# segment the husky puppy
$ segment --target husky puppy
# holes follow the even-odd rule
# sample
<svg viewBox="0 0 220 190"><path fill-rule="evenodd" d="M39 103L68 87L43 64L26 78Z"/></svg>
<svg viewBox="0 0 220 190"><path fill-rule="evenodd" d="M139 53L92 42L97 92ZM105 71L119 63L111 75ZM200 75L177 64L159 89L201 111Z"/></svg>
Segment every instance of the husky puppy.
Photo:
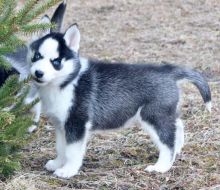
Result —
<svg viewBox="0 0 220 190"><path fill-rule="evenodd" d="M76 24L73 24L64 34L58 33L50 33L31 44L29 49L32 56L31 74L37 87L40 98L42 102L42 110L52 122L56 129L56 145L57 157L53 160L49 160L45 166L47 170L53 171L56 176L63 178L69 178L77 174L82 164L83 158L86 151L86 145L90 133L97 130L105 130L118 128L126 125L130 125L134 122L138 122L150 136L160 151L158 161L153 165L149 165L146 169L146 171L166 172L170 169L178 152L179 154L184 143L184 127L180 117L178 108L179 98L179 89L177 83L183 80L187 80L191 82L198 88L203 99L210 111L211 107L211 93L207 82L201 74L193 70L169 64L156 65L154 64L138 64L108 63L104 61L97 61L81 58L78 53L80 44L80 33Z"/></svg>
<svg viewBox="0 0 220 190"><path fill-rule="evenodd" d="M0 86L2 86L9 76L13 74L19 74L19 81L23 81L23 80L27 79L30 74L30 63L28 62L29 58L28 51L28 46L23 46L25 47L19 47L14 53L6 54L5 58L12 66L11 70L7 71L2 68L0 68ZM51 32L60 32L62 27L63 20L66 8L66 0L64 0L57 8L54 13L51 19L51 21L47 15L45 15L40 21L40 23L51 23L49 22L55 23L55 28L51 29ZM39 101L32 109L33 114L34 112L33 124L28 130L30 133L37 129L37 126L40 119L41 108L41 104ZM27 96L24 101L25 104L29 104L31 103L39 97L38 94L37 89L35 84L31 84L31 87ZM32 41L36 40L39 36L35 35L37 36L32 36ZM5 109L5 110L9 110L15 106L13 105L10 107ZM44 33L40 34L44 36ZM46 33L48 32L47 30Z"/></svg>

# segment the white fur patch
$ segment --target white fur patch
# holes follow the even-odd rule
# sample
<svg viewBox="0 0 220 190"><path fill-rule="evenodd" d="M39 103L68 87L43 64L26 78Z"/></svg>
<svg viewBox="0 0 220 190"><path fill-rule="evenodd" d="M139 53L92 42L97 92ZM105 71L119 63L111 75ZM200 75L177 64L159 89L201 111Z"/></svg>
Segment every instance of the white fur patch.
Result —
<svg viewBox="0 0 220 190"><path fill-rule="evenodd" d="M31 86L31 87L29 91L27 96L26 96L24 100L24 104L30 104L34 102L38 97L39 99L39 95L38 92L36 88L32 83ZM38 123L40 119L41 111L41 103L40 101L32 107L31 111L34 115L33 121L36 123ZM37 125L33 125L28 128L28 132L30 133L34 132L37 128Z"/></svg>
<svg viewBox="0 0 220 190"><path fill-rule="evenodd" d="M45 168L49 171L54 171L59 168L63 166L66 161L65 154L65 149L66 145L65 134L64 130L59 128L56 128L56 145L57 157L53 160L49 160L45 166Z"/></svg>
<svg viewBox="0 0 220 190"><path fill-rule="evenodd" d="M176 82L179 88L182 84L189 82L189 80L185 78L181 79L176 81Z"/></svg>
<svg viewBox="0 0 220 190"><path fill-rule="evenodd" d="M212 106L212 102L210 101L206 103L206 106L207 110L211 113Z"/></svg>
<svg viewBox="0 0 220 190"><path fill-rule="evenodd" d="M40 97L42 101L42 107L43 113L44 113L49 117L52 122L53 125L56 126L60 126L58 127L64 126L65 121L68 116L68 111L69 109L72 105L72 101L74 97L73 90L74 86L73 85L69 85L64 89L62 90L58 87L56 87L48 85L49 86L43 87L42 86L39 90L40 94Z"/></svg>
<svg viewBox="0 0 220 190"><path fill-rule="evenodd" d="M150 172L154 171L162 173L166 172L171 168L175 158L175 154L174 156L172 156L172 152L168 146L164 144L160 141L159 137L157 134L157 133L151 125L144 121L142 121L142 126L147 132L150 136L153 141L157 146L159 150L159 157L157 161L154 165L150 165L144 170Z"/></svg>
<svg viewBox="0 0 220 190"><path fill-rule="evenodd" d="M34 112L34 117L33 121L37 123L38 121L39 123L41 112L41 101L37 103L37 105L36 103L32 109L31 110L33 114Z"/></svg>
<svg viewBox="0 0 220 190"><path fill-rule="evenodd" d="M72 51L77 52L78 52L80 44L80 33L78 27L75 25L71 25L73 26L70 26L67 30L64 35L64 39L66 43L66 44Z"/></svg>
<svg viewBox="0 0 220 190"><path fill-rule="evenodd" d="M33 133L36 129L37 131L38 126L36 125L31 125L28 129L28 133Z"/></svg>
<svg viewBox="0 0 220 190"><path fill-rule="evenodd" d="M182 147L183 149L184 143L184 125L181 119L179 118L177 119L176 120L176 124L175 122L176 127L176 131L175 146L175 152L178 154L180 154Z"/></svg>
<svg viewBox="0 0 220 190"><path fill-rule="evenodd" d="M31 110L31 111L34 115L33 121L36 123L38 123L40 121L41 111L41 102L37 102L39 103L35 104ZM28 128L28 132L31 133L35 131L35 129L36 131L38 127L37 125L33 125Z"/></svg>
<svg viewBox="0 0 220 190"><path fill-rule="evenodd" d="M86 146L89 136L89 129L90 129L92 125L90 121L85 124L86 130L84 138L82 140L75 142L71 144L67 144L65 148L65 157L66 161L63 167L56 169L54 173L57 176L63 178L69 178L75 175L77 175L80 168L82 164L83 158L86 151Z"/></svg>
<svg viewBox="0 0 220 190"><path fill-rule="evenodd" d="M49 38L45 40L41 45L39 49L40 54L45 58L54 59L59 57L58 46L59 45L57 41L51 38Z"/></svg>
<svg viewBox="0 0 220 190"><path fill-rule="evenodd" d="M78 75L72 82L63 89L62 90L60 89L61 77L60 79L58 75L57 77L59 78L54 79L54 82L45 86L40 87L39 90L40 97L42 101L42 105L43 111L49 118L51 118L53 125L57 126L55 125L63 126L66 119L68 115L68 111L72 104L74 97L74 86L73 84L77 85L79 79L82 73L86 71L88 67L88 63L86 59L81 59L82 63L81 62L82 65ZM58 84L56 84L56 80L59 80ZM66 62L65 64L71 65ZM62 81L65 80L64 77Z"/></svg>

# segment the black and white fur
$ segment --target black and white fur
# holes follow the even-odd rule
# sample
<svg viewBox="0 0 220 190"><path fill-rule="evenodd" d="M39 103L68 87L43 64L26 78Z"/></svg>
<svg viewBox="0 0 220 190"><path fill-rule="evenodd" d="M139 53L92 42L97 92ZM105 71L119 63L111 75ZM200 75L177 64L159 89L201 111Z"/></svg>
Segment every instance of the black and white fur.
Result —
<svg viewBox="0 0 220 190"><path fill-rule="evenodd" d="M27 79L30 74L30 64L29 62L30 58L28 52L28 46L20 47L14 52L6 55L5 58L12 66L12 67L13 68L8 71L2 68L0 68L0 88L11 74L19 74L19 81L23 81L23 80ZM49 23L51 22L55 24L55 28L51 29L51 32L60 32L62 28L63 20L65 14L66 6L66 0L64 0L57 8L54 13L51 19L51 21L47 15L45 15L40 21L40 23ZM41 107L41 102L38 102L32 109L33 114L34 112L33 125L27 129L30 133L37 129L38 123L40 119ZM31 83L31 87L27 96L24 101L25 104L29 104L31 103L39 97L36 85ZM36 40L36 39L45 34L44 32L39 35L32 36L32 41ZM9 110L15 106L13 105L10 107L5 109L5 110ZM48 32L47 30L46 33Z"/></svg>
<svg viewBox="0 0 220 190"><path fill-rule="evenodd" d="M160 151L158 160L155 165L150 165L145 169L148 171L166 172L170 169L175 159L176 154L180 153L184 143L184 126L180 118L179 107L180 95L178 85L180 81L187 80L193 83L199 90L201 95L209 110L211 109L211 93L207 82L201 74L193 70L169 64L137 64L107 63L104 61L94 61L79 57L80 34L77 25L72 25L64 34L56 33L50 33L30 45L30 50L32 54L32 59L31 74L35 80L42 103L43 111L51 121L56 129L56 143L57 157L53 160L49 160L45 166L47 170L53 171L56 176L63 178L68 178L77 174L82 164L83 158L86 151L86 145L90 134L95 131L113 129L125 126L129 126L135 123L139 123L150 136Z"/></svg>

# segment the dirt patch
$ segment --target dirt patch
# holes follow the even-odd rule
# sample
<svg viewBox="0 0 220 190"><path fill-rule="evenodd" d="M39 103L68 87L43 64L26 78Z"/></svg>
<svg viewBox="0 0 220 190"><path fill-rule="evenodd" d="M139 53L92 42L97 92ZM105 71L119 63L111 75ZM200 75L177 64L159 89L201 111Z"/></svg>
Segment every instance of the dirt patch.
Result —
<svg viewBox="0 0 220 190"><path fill-rule="evenodd" d="M114 132L98 134L91 138L80 175L68 180L57 179L43 168L47 160L55 156L53 131L48 132L42 127L33 137L33 141L21 151L23 170L17 173L10 179L0 185L0 189L39 189L55 190L62 189L116 189L120 190L149 189L171 189L175 190L196 189L220 189L220 86L219 82L210 82L213 96L213 110L211 116L205 109L198 91L190 85L185 85L183 90L184 100L182 108L183 112L182 117L186 126L185 131L186 142L182 152L177 158L171 170L165 174L149 173L144 172L144 168L149 164L155 162L158 156L158 152L145 133L137 127L131 129L121 130ZM92 58L131 62L158 62L165 61L182 65L187 65L204 71L210 77L210 81L216 81L220 79L220 45L219 41L220 35L220 22L219 18L220 6L219 1L210 0L194 1L189 0L185 1L169 0L161 1L141 0L137 1L133 0L104 0L82 1L69 1L65 23L65 27L75 22L79 24L82 36L81 55Z"/></svg>
<svg viewBox="0 0 220 190"><path fill-rule="evenodd" d="M97 0L93 1L74 1L68 8L67 18L65 27L74 22L79 24L82 34L81 55L97 58L119 60L129 62L156 62L167 61L173 63L195 67L207 72L209 76L214 76L219 79L220 65L220 47L219 43L220 35L220 27L219 16L220 6L218 1L211 0L205 1L178 1L168 0L162 1L158 0L154 1L150 1L142 0L138 1L132 0L122 0L118 1L114 0Z"/></svg>

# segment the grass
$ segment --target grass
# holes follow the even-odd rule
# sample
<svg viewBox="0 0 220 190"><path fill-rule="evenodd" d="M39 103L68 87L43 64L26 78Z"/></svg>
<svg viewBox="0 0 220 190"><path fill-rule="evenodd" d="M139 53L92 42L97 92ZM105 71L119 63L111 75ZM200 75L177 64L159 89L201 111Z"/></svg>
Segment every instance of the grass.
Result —
<svg viewBox="0 0 220 190"><path fill-rule="evenodd" d="M89 57L132 62L155 62L166 61L178 64L183 64L200 69L209 77L213 100L213 108L211 114L206 111L198 91L195 87L187 84L183 86L182 116L185 126L185 145L181 153L177 158L171 170L164 174L143 172L146 166L156 161L159 153L147 135L137 126L127 129L96 134L91 138L80 174L68 180L58 179L44 169L44 165L48 159L54 158L55 154L54 145L54 131L46 131L43 126L34 134L32 142L21 151L23 169L7 180L0 183L0 189L9 190L21 190L25 189L48 190L90 189L109 190L115 189L120 190L146 190L151 189L174 190L205 190L209 189L216 190L220 189L220 86L219 77L220 70L219 63L220 53L219 38L220 34L219 23L219 16L220 8L217 1L201 1L197 2L187 1L182 2L169 0L162 1L130 0L126 1L106 0L83 1L78 0L69 2L65 23L65 27L78 21L82 35L81 53Z"/></svg>

